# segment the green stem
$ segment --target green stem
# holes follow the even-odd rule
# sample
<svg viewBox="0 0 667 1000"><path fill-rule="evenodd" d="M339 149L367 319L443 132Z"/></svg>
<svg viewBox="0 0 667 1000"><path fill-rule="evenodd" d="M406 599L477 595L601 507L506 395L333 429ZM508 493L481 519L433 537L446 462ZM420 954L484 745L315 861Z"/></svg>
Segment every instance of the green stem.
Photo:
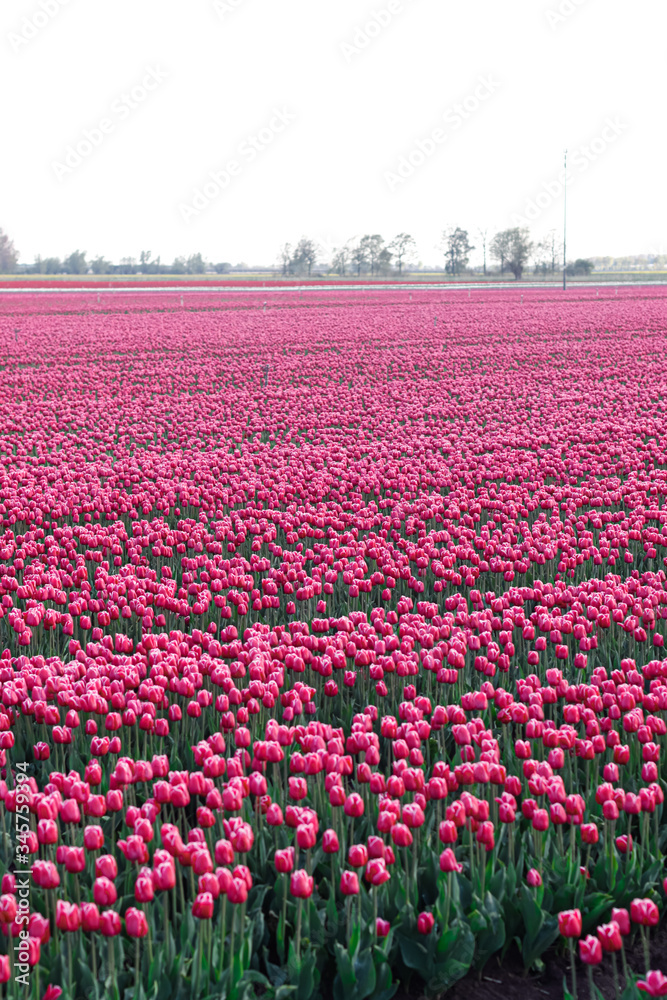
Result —
<svg viewBox="0 0 667 1000"><path fill-rule="evenodd" d="M297 920L296 939L295 950L297 963L300 963L301 928L302 920L302 907L303 901L301 897L299 897L297 905Z"/></svg>
<svg viewBox="0 0 667 1000"><path fill-rule="evenodd" d="M615 1000L618 1000L620 993L618 971L617 957L615 952L612 952L613 973L614 985L615 996Z"/></svg>
<svg viewBox="0 0 667 1000"><path fill-rule="evenodd" d="M235 963L234 946L236 919L236 907L232 906L232 917L230 937L230 958L229 962L230 972L229 990L233 989L234 979L234 969Z"/></svg>
<svg viewBox="0 0 667 1000"><path fill-rule="evenodd" d="M226 915L227 895L224 893L222 900L221 927L220 949L219 968L221 977L224 966L224 957L226 933Z"/></svg>
<svg viewBox="0 0 667 1000"><path fill-rule="evenodd" d="M648 928L642 925L641 930L642 941L644 956L646 975L650 970L650 956L649 935Z"/></svg>
<svg viewBox="0 0 667 1000"><path fill-rule="evenodd" d="M578 995L577 992L576 966L575 947L573 938L568 938L568 943L570 955L572 979L572 990L573 1000L577 1000Z"/></svg>

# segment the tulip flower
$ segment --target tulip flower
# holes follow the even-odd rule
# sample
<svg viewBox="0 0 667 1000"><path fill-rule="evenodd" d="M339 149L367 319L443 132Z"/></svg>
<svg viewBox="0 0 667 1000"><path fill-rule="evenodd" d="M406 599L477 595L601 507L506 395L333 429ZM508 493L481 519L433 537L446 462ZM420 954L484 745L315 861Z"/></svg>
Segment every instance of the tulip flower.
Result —
<svg viewBox="0 0 667 1000"><path fill-rule="evenodd" d="M335 831L331 829L328 829L324 831L322 838L322 846L324 853L330 854L334 854L338 852L340 847L338 837Z"/></svg>
<svg viewBox="0 0 667 1000"><path fill-rule="evenodd" d="M293 870L294 864L294 848L292 847L275 851L274 861L277 873L289 873Z"/></svg>
<svg viewBox="0 0 667 1000"><path fill-rule="evenodd" d="M646 979L637 981L637 987L640 991L648 993L649 996L656 997L667 996L667 978L660 970L649 970L646 975Z"/></svg>
<svg viewBox="0 0 667 1000"><path fill-rule="evenodd" d="M617 922L613 920L607 924L598 926L597 931L597 935L603 950L610 953L620 951L623 945L621 931Z"/></svg>
<svg viewBox="0 0 667 1000"><path fill-rule="evenodd" d="M15 920L17 912L17 902L14 895L4 894L0 898L0 924L6 925L10 924Z"/></svg>
<svg viewBox="0 0 667 1000"><path fill-rule="evenodd" d="M309 876L305 870L301 869L292 872L290 882L290 892L292 896L299 898L307 898L311 896L314 888L314 880L312 876Z"/></svg>
<svg viewBox="0 0 667 1000"><path fill-rule="evenodd" d="M380 886L390 879L390 873L387 871L384 859L376 858L368 861L364 875L365 879L374 886Z"/></svg>
<svg viewBox="0 0 667 1000"><path fill-rule="evenodd" d="M88 825L84 829L84 845L87 851L92 851L102 849L104 842L104 835L101 827Z"/></svg>
<svg viewBox="0 0 667 1000"><path fill-rule="evenodd" d="M116 888L111 880L103 876L94 879L93 888L93 896L95 903L99 906L110 906L116 902L117 896Z"/></svg>
<svg viewBox="0 0 667 1000"><path fill-rule="evenodd" d="M100 925L100 914L96 903L84 902L80 906L81 914L81 925L84 932L89 933L97 931Z"/></svg>
<svg viewBox="0 0 667 1000"><path fill-rule="evenodd" d="M139 938L146 936L148 933L148 925L146 916L143 911L134 907L129 907L125 914L125 925L127 933L130 937Z"/></svg>
<svg viewBox="0 0 667 1000"><path fill-rule="evenodd" d="M56 905L56 925L58 929L64 932L72 932L78 930L81 925L81 916L79 908L76 904L72 904L62 900L57 900Z"/></svg>
<svg viewBox="0 0 667 1000"><path fill-rule="evenodd" d="M214 900L210 892L199 892L192 905L192 914L199 919L210 919L213 914Z"/></svg>
<svg viewBox="0 0 667 1000"><path fill-rule="evenodd" d="M659 911L657 906L651 899L635 899L631 901L630 916L633 922L646 927L657 926L659 919Z"/></svg>
<svg viewBox="0 0 667 1000"><path fill-rule="evenodd" d="M626 936L630 933L631 930L630 915L627 909L621 908L612 908L611 920L618 925L621 935Z"/></svg>
<svg viewBox="0 0 667 1000"><path fill-rule="evenodd" d="M598 938L589 934L585 939L579 939L579 953L581 961L588 965L592 965L599 964L602 960L602 949L601 944Z"/></svg>
<svg viewBox="0 0 667 1000"><path fill-rule="evenodd" d="M243 878L237 877L233 877L227 887L227 897L232 904L241 904L247 899L248 887L246 882Z"/></svg>
<svg viewBox="0 0 667 1000"><path fill-rule="evenodd" d="M121 930L121 920L120 916L116 911L107 909L100 913L99 930L104 937L112 937L118 935Z"/></svg>
<svg viewBox="0 0 667 1000"><path fill-rule="evenodd" d="M348 854L348 863L353 867L358 868L365 867L368 861L368 852L365 844L354 844L349 847Z"/></svg>
<svg viewBox="0 0 667 1000"><path fill-rule="evenodd" d="M359 893L359 883L357 874L354 872L348 871L344 871L341 873L340 886L340 890L342 894L347 896L351 895L355 895Z"/></svg>

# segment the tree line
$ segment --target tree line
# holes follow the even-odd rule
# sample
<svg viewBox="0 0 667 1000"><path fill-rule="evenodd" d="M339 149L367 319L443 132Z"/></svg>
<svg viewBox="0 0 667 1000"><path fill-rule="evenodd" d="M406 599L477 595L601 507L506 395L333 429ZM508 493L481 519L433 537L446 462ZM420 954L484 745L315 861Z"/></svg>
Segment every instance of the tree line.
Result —
<svg viewBox="0 0 667 1000"><path fill-rule="evenodd" d="M527 228L510 228L491 235L487 229L476 230L483 259L482 269L485 276L489 273L488 260L496 260L500 274L510 273L519 280L532 261L535 274L546 275L560 270L563 247L556 230L551 230L543 240L534 243ZM401 233L388 243L378 234L369 234L351 240L333 250L327 272L341 276L369 274L373 276L396 274L401 275L413 266L416 253L416 242L410 234ZM470 271L469 258L475 247L470 241L469 232L459 226L451 226L443 232L439 247L444 257L444 271L457 278ZM294 246L286 242L280 249L278 260L283 276L311 274L322 251L314 240L304 237ZM592 262L582 259L578 259L566 267L567 274L588 274L593 268Z"/></svg>
<svg viewBox="0 0 667 1000"><path fill-rule="evenodd" d="M278 266L283 276L311 276L314 270L339 275L401 276L415 266L417 251L416 240L404 231L388 242L379 234L368 234L352 239L328 252L305 235L294 246L286 242L279 251ZM478 229L473 237L479 245L472 244L468 230L452 225L442 233L439 248L443 255L445 272L456 278L470 272L469 258L473 250L480 249L483 261L483 275L489 273L488 261L496 261L500 275L512 274L518 281L532 263L535 274L546 276L560 271L563 252L562 244L556 230L552 230L540 241L534 243L527 228L509 228L491 235L488 229ZM46 275L91 273L95 274L196 275L212 271L219 274L228 274L233 266L227 262L208 264L200 253L177 258L170 264L164 264L149 251L142 251L138 259L130 257L122 258L119 264L113 264L101 256L88 260L85 252L77 249L64 258L37 256L33 265L22 269L24 273ZM17 270L18 254L10 238L0 229L0 273L13 273ZM594 267L590 260L578 259L565 267L568 274L588 274ZM317 262L329 257L323 265Z"/></svg>

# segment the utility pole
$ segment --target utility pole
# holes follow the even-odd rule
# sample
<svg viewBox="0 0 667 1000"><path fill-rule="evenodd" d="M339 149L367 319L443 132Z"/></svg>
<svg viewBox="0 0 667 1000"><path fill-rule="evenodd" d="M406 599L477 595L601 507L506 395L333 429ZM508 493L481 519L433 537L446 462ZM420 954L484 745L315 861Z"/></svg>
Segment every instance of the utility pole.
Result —
<svg viewBox="0 0 667 1000"><path fill-rule="evenodd" d="M566 271L566 249L567 227L567 149L565 149L564 156L564 217L563 258L563 290L565 291L567 286Z"/></svg>

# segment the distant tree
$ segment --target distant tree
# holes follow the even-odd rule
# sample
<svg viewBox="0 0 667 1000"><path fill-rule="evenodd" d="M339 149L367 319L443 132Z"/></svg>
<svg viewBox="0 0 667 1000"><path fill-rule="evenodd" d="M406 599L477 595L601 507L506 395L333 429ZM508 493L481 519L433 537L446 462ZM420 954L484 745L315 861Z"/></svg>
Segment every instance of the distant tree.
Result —
<svg viewBox="0 0 667 1000"><path fill-rule="evenodd" d="M192 274L200 274L205 273L206 267L205 263L200 252L192 255L187 259L186 268L187 273Z"/></svg>
<svg viewBox="0 0 667 1000"><path fill-rule="evenodd" d="M488 229L477 228L477 232L480 240L483 253L483 273L485 277L487 274L487 251L488 233Z"/></svg>
<svg viewBox="0 0 667 1000"><path fill-rule="evenodd" d="M60 259L56 257L48 257L41 261L41 266L44 270L40 270L40 273L49 274L59 274L64 272L64 268Z"/></svg>
<svg viewBox="0 0 667 1000"><path fill-rule="evenodd" d="M455 276L467 269L469 254L474 248L469 242L467 231L459 227L451 227L443 233L441 245L446 259L445 271Z"/></svg>
<svg viewBox="0 0 667 1000"><path fill-rule="evenodd" d="M214 271L218 274L226 274L230 272L231 268L231 264L227 262L219 263L213 265Z"/></svg>
<svg viewBox="0 0 667 1000"><path fill-rule="evenodd" d="M369 264L368 251L368 247L363 238L354 247L352 247L350 255L352 263L354 264L358 276L361 276L362 269L365 270Z"/></svg>
<svg viewBox="0 0 667 1000"><path fill-rule="evenodd" d="M389 247L383 247L380 251L377 259L376 268L376 274L388 275L391 271L393 254Z"/></svg>
<svg viewBox="0 0 667 1000"><path fill-rule="evenodd" d="M106 274L110 273L112 264L101 256L92 260L91 263L92 270L94 274Z"/></svg>
<svg viewBox="0 0 667 1000"><path fill-rule="evenodd" d="M351 250L348 244L334 250L330 271L336 273L341 276L345 276L348 264L351 258Z"/></svg>
<svg viewBox="0 0 667 1000"><path fill-rule="evenodd" d="M542 273L549 271L554 274L558 267L563 248L562 242L556 229L551 229L542 240L535 245L533 253L533 258L536 266L536 270Z"/></svg>
<svg viewBox="0 0 667 1000"><path fill-rule="evenodd" d="M416 250L416 244L414 238L410 235L406 233L399 233L391 242L388 247L396 261L398 267L399 275L402 274L404 261L407 263L412 259Z"/></svg>
<svg viewBox="0 0 667 1000"><path fill-rule="evenodd" d="M493 238L490 248L492 257L501 261L501 274L507 266L517 281L520 279L533 250L528 228L514 228L499 232Z"/></svg>
<svg viewBox="0 0 667 1000"><path fill-rule="evenodd" d="M293 271L298 274L306 273L310 276L312 268L315 263L317 255L317 247L314 241L302 236L293 253L291 261Z"/></svg>
<svg viewBox="0 0 667 1000"><path fill-rule="evenodd" d="M66 257L63 263L65 273L77 275L87 273L88 267L85 252L81 252L78 249Z"/></svg>
<svg viewBox="0 0 667 1000"><path fill-rule="evenodd" d="M591 273L594 268L594 263L588 259L577 258L573 263L569 263L566 268L566 273L568 276L587 275Z"/></svg>
<svg viewBox="0 0 667 1000"><path fill-rule="evenodd" d="M177 274L181 275L187 273L187 265L186 261L184 257L177 257L174 261L170 268L170 273Z"/></svg>
<svg viewBox="0 0 667 1000"><path fill-rule="evenodd" d="M509 229L496 234L491 241L490 246L490 253L491 257L499 261L500 265L500 274L504 274L510 251L509 244Z"/></svg>
<svg viewBox="0 0 667 1000"><path fill-rule="evenodd" d="M371 275L375 275L377 272L381 254L384 248L384 239L378 234L366 235L362 237L359 245L363 250L366 260L370 266L371 271Z"/></svg>
<svg viewBox="0 0 667 1000"><path fill-rule="evenodd" d="M18 259L18 254L11 239L0 228L0 273L12 273L15 271Z"/></svg>
<svg viewBox="0 0 667 1000"><path fill-rule="evenodd" d="M291 244L285 243L281 248L279 252L279 262L281 266L282 275L287 276L292 273L292 266L293 254Z"/></svg>

